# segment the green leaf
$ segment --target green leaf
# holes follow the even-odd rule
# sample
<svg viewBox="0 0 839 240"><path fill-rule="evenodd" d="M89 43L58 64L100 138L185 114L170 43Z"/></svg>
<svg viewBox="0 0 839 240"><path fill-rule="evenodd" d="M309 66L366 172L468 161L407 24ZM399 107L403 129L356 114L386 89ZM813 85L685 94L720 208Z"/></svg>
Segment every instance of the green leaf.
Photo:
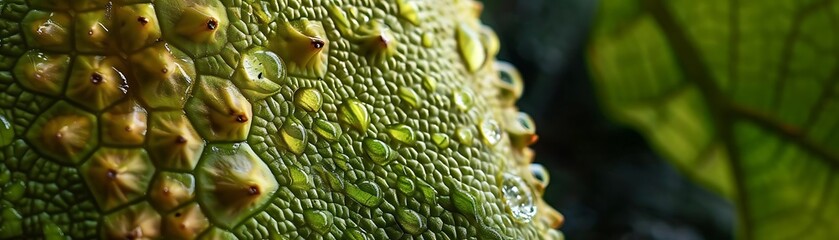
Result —
<svg viewBox="0 0 839 240"><path fill-rule="evenodd" d="M600 10L600 17L592 36L589 59L601 100L614 117L641 130L659 151L687 175L733 201L737 206L739 214L738 239L830 239L839 235L839 131L839 33L839 3L827 0L776 1L706 0L602 0Z"/></svg>

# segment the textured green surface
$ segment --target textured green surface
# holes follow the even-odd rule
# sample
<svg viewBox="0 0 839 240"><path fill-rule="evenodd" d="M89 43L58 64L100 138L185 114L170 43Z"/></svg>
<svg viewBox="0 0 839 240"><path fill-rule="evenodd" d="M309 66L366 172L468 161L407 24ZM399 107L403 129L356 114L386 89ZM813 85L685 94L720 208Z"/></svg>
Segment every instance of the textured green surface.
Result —
<svg viewBox="0 0 839 240"><path fill-rule="evenodd" d="M0 0L0 217L0 239L40 238L53 239L420 239L525 239L562 238L561 233L553 229L562 223L562 216L541 200L545 176L531 176L532 152L527 147L535 137L532 124L523 129L514 103L520 94L521 79L510 65L493 61L499 46L494 33L477 20L481 6L475 1L263 0L73 0Z"/></svg>
<svg viewBox="0 0 839 240"><path fill-rule="evenodd" d="M833 239L839 232L835 226L839 225L839 144L839 102L837 96L839 77L839 35L834 31L839 4L830 0L798 1L762 1L716 0L710 1L608 0L602 2L600 20L594 34L589 56L603 102L616 117L641 129L660 151L687 174L735 202L739 210L738 236L742 239Z"/></svg>

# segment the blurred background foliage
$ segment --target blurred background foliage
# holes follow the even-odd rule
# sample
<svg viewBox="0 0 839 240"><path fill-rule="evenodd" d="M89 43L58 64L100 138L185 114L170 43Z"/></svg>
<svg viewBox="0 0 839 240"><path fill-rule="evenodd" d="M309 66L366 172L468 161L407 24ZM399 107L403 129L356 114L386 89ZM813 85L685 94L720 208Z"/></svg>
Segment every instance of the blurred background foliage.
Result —
<svg viewBox="0 0 839 240"><path fill-rule="evenodd" d="M608 117L599 103L589 72L586 59L587 45L595 20L599 2L595 0L483 0L484 6L482 21L495 29L502 43L499 59L513 63L521 72L525 81L525 92L518 104L521 109L531 115L536 123L540 139L533 147L536 153L536 161L546 166L551 175L551 181L544 198L566 216L566 222L562 229L568 239L733 239L735 212L731 203L686 178L654 151L640 133Z"/></svg>
<svg viewBox="0 0 839 240"><path fill-rule="evenodd" d="M767 1L715 0L484 0L483 22L495 28L503 45L499 59L516 64L525 79L525 93L518 105L533 116L541 140L534 146L537 161L549 168L552 180L544 198L566 215L565 234L570 239L836 239L839 223L839 156L839 38L839 5L832 0Z"/></svg>

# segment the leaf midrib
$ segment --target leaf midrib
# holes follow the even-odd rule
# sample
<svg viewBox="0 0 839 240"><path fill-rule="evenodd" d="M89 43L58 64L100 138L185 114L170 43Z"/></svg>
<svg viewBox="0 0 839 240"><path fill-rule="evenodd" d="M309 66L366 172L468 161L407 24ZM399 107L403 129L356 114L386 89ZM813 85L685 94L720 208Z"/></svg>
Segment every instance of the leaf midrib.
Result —
<svg viewBox="0 0 839 240"><path fill-rule="evenodd" d="M776 120L762 113L736 104L724 94L711 75L711 71L695 44L690 40L685 32L679 26L664 1L660 0L643 0L645 10L651 14L655 23L661 28L666 40L670 44L676 59L678 68L682 71L685 78L696 85L705 101L711 114L716 133L720 138L728 153L728 161L732 174L736 193L734 197L740 217L741 228L740 237L744 239L754 239L753 223L750 212L748 190L745 184L745 175L733 134L733 125L735 121L740 120L748 121L773 134L784 137L790 142L828 164L833 171L839 168L839 155L811 140L797 127ZM730 21L734 25L731 29L730 43L733 51L737 50L739 25L736 14L732 12ZM733 81L736 74L736 63L738 56L736 52L730 52L729 59L730 75ZM832 0L824 0L815 4L824 4L832 2ZM737 1L733 0L731 7L737 7ZM837 81L831 81L827 85L835 85ZM822 96L830 95L823 91Z"/></svg>

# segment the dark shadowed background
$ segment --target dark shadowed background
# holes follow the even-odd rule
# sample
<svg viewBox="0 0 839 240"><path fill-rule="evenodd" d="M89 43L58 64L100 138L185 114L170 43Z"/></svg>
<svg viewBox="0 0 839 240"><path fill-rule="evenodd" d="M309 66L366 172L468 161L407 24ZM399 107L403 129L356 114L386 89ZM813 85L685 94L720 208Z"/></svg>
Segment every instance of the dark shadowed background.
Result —
<svg viewBox="0 0 839 240"><path fill-rule="evenodd" d="M496 30L502 44L499 59L513 63L519 69L525 80L525 93L517 104L536 121L540 141L532 147L536 150L536 161L549 168L551 179L544 199L565 215L567 221L561 229L568 239L732 239L734 215L732 204L688 180L651 150L644 138L638 133L609 119L601 109L591 84L585 58L586 46L590 28L596 18L597 0L484 0L483 22Z"/></svg>

